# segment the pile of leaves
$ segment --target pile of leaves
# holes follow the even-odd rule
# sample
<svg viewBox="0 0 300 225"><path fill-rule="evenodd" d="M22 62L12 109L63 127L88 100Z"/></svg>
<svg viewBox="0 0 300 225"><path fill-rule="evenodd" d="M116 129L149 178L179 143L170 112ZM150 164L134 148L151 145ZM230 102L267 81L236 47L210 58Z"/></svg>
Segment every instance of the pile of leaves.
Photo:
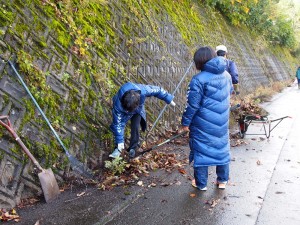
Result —
<svg viewBox="0 0 300 225"><path fill-rule="evenodd" d="M235 99L232 101L232 105L234 106L239 105L236 109L231 111L235 118L237 118L241 115L267 115L268 113L254 100L249 97L245 97L243 100L239 99Z"/></svg>
<svg viewBox="0 0 300 225"><path fill-rule="evenodd" d="M115 187L115 186L135 184L142 185L142 178L149 175L150 172L162 169L169 172L177 171L182 174L186 174L184 168L188 163L187 157L174 153L172 147L164 147L157 150L154 150L144 154L129 161L128 162L126 157L123 159L117 158L110 162L105 162L109 167L103 172L98 184L97 185L99 189L104 190L109 190ZM186 143L187 137L180 138L186 140L176 140L176 146L179 143ZM110 167L110 166L114 165L117 167ZM119 165L119 169L115 168L118 167Z"/></svg>
<svg viewBox="0 0 300 225"><path fill-rule="evenodd" d="M231 129L230 136L230 143L231 147L236 147L242 145L247 145L247 142L240 137L238 126L238 121L243 118L244 115L256 115L265 116L269 114L261 107L260 106L258 102L253 99L253 96L250 95L243 98L244 99L238 98L233 98L231 103L233 110L231 110L230 125Z"/></svg>

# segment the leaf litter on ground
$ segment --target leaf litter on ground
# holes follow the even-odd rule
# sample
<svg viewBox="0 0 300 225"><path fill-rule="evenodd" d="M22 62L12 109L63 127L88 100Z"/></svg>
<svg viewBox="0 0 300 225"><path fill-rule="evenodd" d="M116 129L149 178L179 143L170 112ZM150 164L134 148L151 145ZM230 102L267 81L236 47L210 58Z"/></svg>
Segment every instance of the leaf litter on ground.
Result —
<svg viewBox="0 0 300 225"><path fill-rule="evenodd" d="M186 145L188 142L188 137L187 136L183 137L180 137L176 142L172 141L172 148L163 146L159 148L146 153L135 158L129 161L123 173L117 175L113 174L109 170L105 170L101 176L97 185L99 189L104 190L110 190L115 187L121 185L136 185L140 186L142 185L148 187L154 187L158 184L152 181L148 184L143 183L141 180L144 177L149 176L150 172L158 170L164 170L170 173L176 171L183 175L187 174L184 168L187 164L188 160L184 157L181 157L181 155L173 152L174 145ZM157 182L161 186L168 186L174 183ZM171 137L174 134L170 134Z"/></svg>

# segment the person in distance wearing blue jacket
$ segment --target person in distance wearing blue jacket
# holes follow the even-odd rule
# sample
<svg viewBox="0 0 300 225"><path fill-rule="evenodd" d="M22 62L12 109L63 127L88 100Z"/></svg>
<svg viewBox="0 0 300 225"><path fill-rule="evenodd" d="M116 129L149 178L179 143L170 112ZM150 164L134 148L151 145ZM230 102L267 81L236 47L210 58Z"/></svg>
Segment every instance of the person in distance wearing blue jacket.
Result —
<svg viewBox="0 0 300 225"><path fill-rule="evenodd" d="M234 61L227 58L228 51L226 46L222 45L218 45L216 48L216 52L218 56L221 56L225 58L226 60L226 68L225 68L227 72L231 75L233 85L235 93L236 94L238 95L240 91L239 90L239 79L238 70L235 62Z"/></svg>
<svg viewBox="0 0 300 225"><path fill-rule="evenodd" d="M194 76L190 82L187 93L187 104L183 114L181 123L183 131L189 131L189 142L190 150L189 161L194 163L194 179L191 185L203 191L207 190L208 166L216 166L217 182L219 188L224 190L229 178L230 149L229 134L229 124L230 96L233 91L233 87L230 74L225 70L226 64L224 57L217 57L216 53L210 46L198 48L194 55L194 60L196 68L200 72Z"/></svg>
<svg viewBox="0 0 300 225"><path fill-rule="evenodd" d="M140 134L139 130L141 125L142 131L145 131L147 126L146 119L145 103L146 97L150 97L153 96L158 98L173 106L177 105L173 102L174 96L168 93L167 91L160 87L151 85L138 84L129 82L121 86L119 90L113 98L113 111L112 109L113 119L112 123L110 126L114 136L115 142L115 150L108 157L115 158L120 157L121 154L125 147L124 144L124 133L125 127L128 121L131 120L131 133L129 146L127 149L130 158L134 158L139 144L139 140Z"/></svg>
<svg viewBox="0 0 300 225"><path fill-rule="evenodd" d="M298 89L300 89L300 68L299 66L296 72L296 77L298 84Z"/></svg>

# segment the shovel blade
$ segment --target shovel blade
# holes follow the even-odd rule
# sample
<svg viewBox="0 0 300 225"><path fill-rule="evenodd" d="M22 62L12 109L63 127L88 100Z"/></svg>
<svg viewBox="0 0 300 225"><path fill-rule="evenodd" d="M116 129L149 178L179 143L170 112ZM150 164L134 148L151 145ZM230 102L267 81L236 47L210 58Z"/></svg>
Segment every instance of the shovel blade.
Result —
<svg viewBox="0 0 300 225"><path fill-rule="evenodd" d="M45 169L41 172L38 175L40 181L44 196L45 200L47 203L52 201L53 200L59 195L60 191L59 192L59 187L56 180L52 170L49 168L50 169Z"/></svg>

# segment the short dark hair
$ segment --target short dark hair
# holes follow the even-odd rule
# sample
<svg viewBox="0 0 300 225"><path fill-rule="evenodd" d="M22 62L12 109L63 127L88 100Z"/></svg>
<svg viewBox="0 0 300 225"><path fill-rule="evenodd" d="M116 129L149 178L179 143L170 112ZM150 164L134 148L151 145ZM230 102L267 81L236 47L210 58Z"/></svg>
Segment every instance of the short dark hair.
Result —
<svg viewBox="0 0 300 225"><path fill-rule="evenodd" d="M212 47L208 46L203 46L205 47L201 47L195 52L194 56L194 60L196 67L198 70L202 70L205 63L209 61L211 59L217 56L215 52Z"/></svg>
<svg viewBox="0 0 300 225"><path fill-rule="evenodd" d="M130 91L125 92L121 99L121 103L123 108L127 111L132 112L139 106L140 102L140 93L136 91L132 90L128 90Z"/></svg>
<svg viewBox="0 0 300 225"><path fill-rule="evenodd" d="M218 50L220 51L217 51L217 56L225 56L226 54L226 52L222 50Z"/></svg>

